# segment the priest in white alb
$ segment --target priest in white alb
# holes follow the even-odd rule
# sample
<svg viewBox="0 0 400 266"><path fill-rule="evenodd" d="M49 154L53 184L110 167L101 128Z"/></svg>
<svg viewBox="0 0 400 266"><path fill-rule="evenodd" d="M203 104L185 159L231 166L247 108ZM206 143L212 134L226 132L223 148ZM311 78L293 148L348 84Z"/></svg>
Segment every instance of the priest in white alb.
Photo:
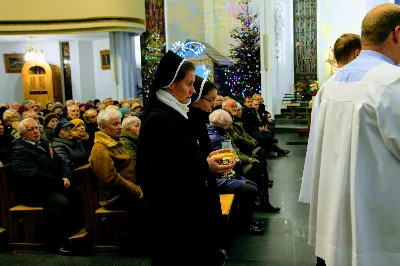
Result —
<svg viewBox="0 0 400 266"><path fill-rule="evenodd" d="M342 68L324 84L319 96L319 111L315 127L310 200L310 221L309 244L315 245L315 254L321 258L320 265L337 266L391 266L400 265L400 68L396 65L400 64L400 6L393 4L383 4L373 9L367 14L362 23L362 51L357 58Z"/></svg>
<svg viewBox="0 0 400 266"><path fill-rule="evenodd" d="M319 110L319 106L320 98L321 93L318 92L314 99L312 107L312 112L310 129L309 138L305 162L303 172L301 188L299 197L299 201L305 203L310 203L310 193L312 178L312 167L314 147L314 140L316 124ZM334 45L333 51L334 57L337 63L338 69L342 68L344 66L352 61L360 54L361 48L361 39L359 35L350 33L347 33L340 36L336 41ZM334 79L334 75L330 78Z"/></svg>

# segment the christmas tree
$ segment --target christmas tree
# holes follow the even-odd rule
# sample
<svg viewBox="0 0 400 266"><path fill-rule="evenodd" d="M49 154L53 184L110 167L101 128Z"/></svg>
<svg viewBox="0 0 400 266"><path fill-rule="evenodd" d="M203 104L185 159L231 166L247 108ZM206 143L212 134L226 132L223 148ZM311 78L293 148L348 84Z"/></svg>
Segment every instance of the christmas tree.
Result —
<svg viewBox="0 0 400 266"><path fill-rule="evenodd" d="M141 70L142 82L142 87L140 88L142 93L143 101L146 103L148 93L149 93L153 78L157 70L158 65L164 53L165 42L162 41L159 32L152 32L146 42L146 47L144 57L142 57L142 66Z"/></svg>
<svg viewBox="0 0 400 266"><path fill-rule="evenodd" d="M234 40L234 44L231 46L230 53L230 57L233 61L233 64L226 68L225 73L226 79L226 83L231 89L232 96L241 96L252 95L255 93L260 93L261 86L260 65L260 28L258 16L259 16L258 12L254 13L249 6L249 0L240 0L241 7L236 18L240 21L240 26L232 30L231 36Z"/></svg>

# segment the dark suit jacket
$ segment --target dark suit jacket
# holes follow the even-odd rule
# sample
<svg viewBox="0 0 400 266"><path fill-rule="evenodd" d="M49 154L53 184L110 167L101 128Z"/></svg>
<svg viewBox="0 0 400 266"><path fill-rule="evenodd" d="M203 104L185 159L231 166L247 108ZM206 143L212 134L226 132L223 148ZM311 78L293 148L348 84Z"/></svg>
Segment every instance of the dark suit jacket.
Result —
<svg viewBox="0 0 400 266"><path fill-rule="evenodd" d="M68 166L63 166L59 157L55 153L53 161L49 149L49 143L43 139L38 147L21 139L17 139L13 145L11 163L12 169L15 174L14 184L17 191L17 199L27 204L34 202L37 202L55 192L64 191L63 173L69 171Z"/></svg>

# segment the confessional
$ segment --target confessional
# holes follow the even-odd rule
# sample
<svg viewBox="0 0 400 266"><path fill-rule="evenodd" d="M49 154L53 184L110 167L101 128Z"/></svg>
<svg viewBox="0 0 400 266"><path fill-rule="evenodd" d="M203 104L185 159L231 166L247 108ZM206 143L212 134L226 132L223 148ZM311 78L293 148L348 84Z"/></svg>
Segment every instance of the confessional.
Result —
<svg viewBox="0 0 400 266"><path fill-rule="evenodd" d="M45 103L49 101L56 102L62 102L61 68L55 65L51 65L44 61L26 61L21 71L22 79L23 93L24 97L24 101L29 100L33 100L37 102Z"/></svg>

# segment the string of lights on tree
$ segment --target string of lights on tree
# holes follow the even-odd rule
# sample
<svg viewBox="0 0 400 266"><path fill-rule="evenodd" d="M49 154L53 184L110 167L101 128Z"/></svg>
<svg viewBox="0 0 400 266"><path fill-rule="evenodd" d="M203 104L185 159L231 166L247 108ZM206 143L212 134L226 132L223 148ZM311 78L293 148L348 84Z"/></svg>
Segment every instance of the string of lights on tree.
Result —
<svg viewBox="0 0 400 266"><path fill-rule="evenodd" d="M146 43L146 48L144 57L142 61L141 76L142 74L142 85L141 90L144 101L146 101L154 76L157 70L158 65L164 53L165 42L162 42L159 32L153 32L148 39Z"/></svg>
<svg viewBox="0 0 400 266"><path fill-rule="evenodd" d="M249 6L250 0L240 0L241 7L238 11L237 19L239 20L241 25L232 30L231 37L235 40L230 49L230 58L234 63L225 69L226 83L231 89L232 95L239 96L253 95L255 93L260 93L261 86L260 65L260 35L259 14L258 12L254 13Z"/></svg>

